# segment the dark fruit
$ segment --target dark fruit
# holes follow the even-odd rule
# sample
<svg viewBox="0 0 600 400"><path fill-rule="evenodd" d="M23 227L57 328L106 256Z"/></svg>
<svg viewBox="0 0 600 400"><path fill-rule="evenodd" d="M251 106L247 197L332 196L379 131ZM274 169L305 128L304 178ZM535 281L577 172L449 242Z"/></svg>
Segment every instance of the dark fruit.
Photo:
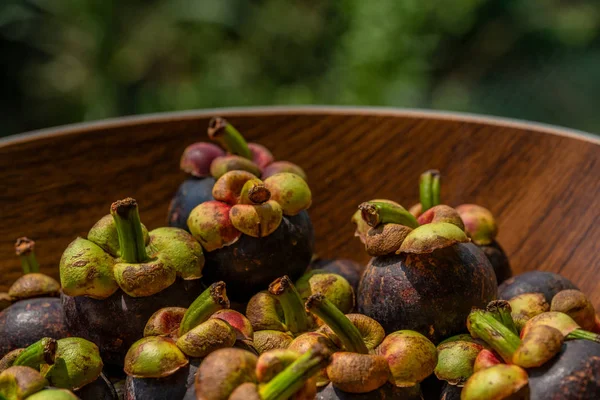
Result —
<svg viewBox="0 0 600 400"><path fill-rule="evenodd" d="M462 387L460 387L446 383L445 383L442 389L441 396L440 394L439 400L460 400L461 398Z"/></svg>
<svg viewBox="0 0 600 400"><path fill-rule="evenodd" d="M321 270L337 274L343 276L350 284L355 292L357 291L359 282L365 269L365 266L351 260L343 259L318 259L312 262L310 268L313 270Z"/></svg>
<svg viewBox="0 0 600 400"><path fill-rule="evenodd" d="M67 337L69 334L63 313L63 309L59 298L52 298L45 297L19 301L0 313L0 358L13 349L24 348L30 345L44 337L51 337L57 339Z"/></svg>
<svg viewBox="0 0 600 400"><path fill-rule="evenodd" d="M512 270L507 256L501 246L494 239L490 244L486 245L479 245L480 249L484 252L491 264L494 270L497 280L498 284L500 284L508 279L512 276Z"/></svg>
<svg viewBox="0 0 600 400"><path fill-rule="evenodd" d="M123 365L124 356L131 345L143 335L145 325L154 312L161 308L169 306L186 307L192 303L204 287L199 280L189 281L179 280L168 288L157 294L148 297L134 298L119 290L107 299L99 300L81 296L73 297L64 294L61 296L65 315L69 331L73 336L83 337L97 344L100 348L103 359L106 364Z"/></svg>
<svg viewBox="0 0 600 400"><path fill-rule="evenodd" d="M473 244L461 243L426 254L397 254L376 257L371 260L363 276L357 295L358 312L368 315L380 322L387 332L391 332L402 329L410 329L421 333L436 343L448 337L465 331L464 322L472 307L483 307L496 297L496 285L493 270L483 252Z"/></svg>
<svg viewBox="0 0 600 400"><path fill-rule="evenodd" d="M234 301L246 301L253 295L268 286L271 281L285 274L295 281L304 273L310 261L314 244L314 234L312 224L306 210L295 216L285 216L276 230L268 236L259 238L243 235L233 244L216 250L205 253L206 261L203 280L206 282L225 281L228 287L228 295Z"/></svg>
<svg viewBox="0 0 600 400"><path fill-rule="evenodd" d="M166 399L179 400L184 398L188 389L188 383L190 379L190 374L192 381L195 370L191 370L189 364L177 371L173 374L163 378L134 378L130 376L126 377L125 395L124 400L159 400Z"/></svg>
<svg viewBox="0 0 600 400"><path fill-rule="evenodd" d="M545 297L547 302L550 304L554 296L560 291L568 289L578 289L570 280L558 274L545 271L530 271L513 277L507 280L500 285L498 289L498 296L500 299L509 300L518 295L525 293L542 293Z"/></svg>
<svg viewBox="0 0 600 400"><path fill-rule="evenodd" d="M168 215L168 225L174 227L180 228L189 231L187 221L190 213L197 205L207 201L213 200L212 191L215 181L213 177L206 177L202 178L190 177L183 182L179 187L169 206Z"/></svg>
<svg viewBox="0 0 600 400"><path fill-rule="evenodd" d="M118 400L118 396L116 391L112 384L106 377L103 373L95 381L74 392L82 400Z"/></svg>
<svg viewBox="0 0 600 400"><path fill-rule="evenodd" d="M595 400L600 398L600 343L583 340L574 340L565 342L559 355L538 368L528 370L529 374L529 383L531 390L531 399L566 400Z"/></svg>

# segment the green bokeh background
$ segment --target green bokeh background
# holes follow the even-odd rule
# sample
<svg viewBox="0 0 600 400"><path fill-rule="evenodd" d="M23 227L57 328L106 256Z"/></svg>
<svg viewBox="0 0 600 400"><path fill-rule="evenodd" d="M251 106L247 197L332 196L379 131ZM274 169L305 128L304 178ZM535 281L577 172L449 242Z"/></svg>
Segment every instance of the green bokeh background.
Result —
<svg viewBox="0 0 600 400"><path fill-rule="evenodd" d="M318 104L411 107L481 113L551 123L600 134L600 1L594 0L292 0L1 0L0 5L0 51L1 57L0 136L56 125L127 115L201 108L260 105Z"/></svg>

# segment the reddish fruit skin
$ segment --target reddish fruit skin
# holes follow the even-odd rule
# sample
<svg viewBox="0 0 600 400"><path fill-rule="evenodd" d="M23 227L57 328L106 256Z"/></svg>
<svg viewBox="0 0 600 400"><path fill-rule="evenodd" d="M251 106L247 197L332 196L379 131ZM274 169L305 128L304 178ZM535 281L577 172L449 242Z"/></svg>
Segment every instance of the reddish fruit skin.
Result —
<svg viewBox="0 0 600 400"><path fill-rule="evenodd" d="M390 255L375 257L371 260L361 280L356 298L359 312L377 320L388 333L403 329L414 330L428 337L432 342L437 343L450 336L465 332L465 320L473 307L484 308L488 302L497 298L497 287L496 278L492 267L484 253L473 243L460 243L449 247L437 250L430 254Z"/></svg>
<svg viewBox="0 0 600 400"><path fill-rule="evenodd" d="M312 257L314 244L314 233L311 221L306 210L295 216L284 216L280 225L274 232L264 238L255 238L244 234L233 244L214 251L205 253L206 263L203 272L203 282L210 283L220 281L225 281L227 285L227 295L232 301L241 302L246 302L257 292L266 288L273 280L286 274L295 282L306 270Z"/></svg>
<svg viewBox="0 0 600 400"><path fill-rule="evenodd" d="M358 289L358 285L366 266L350 260L344 259L321 259L314 261L311 265L311 269L320 269L343 276L350 284L355 292Z"/></svg>
<svg viewBox="0 0 600 400"><path fill-rule="evenodd" d="M50 337L55 339L59 339L69 336L69 332L66 325L60 298L45 297L37 298L22 300L17 302L0 312L0 357L13 350L19 348L24 348L30 345L44 337Z"/></svg>
<svg viewBox="0 0 600 400"><path fill-rule="evenodd" d="M493 268L496 276L498 285L499 285L512 276L512 270L507 256L502 248L497 241L494 241L488 245L479 245L480 249L485 253Z"/></svg>
<svg viewBox="0 0 600 400"><path fill-rule="evenodd" d="M509 300L518 295L525 293L543 293L549 305L554 297L560 291L568 289L575 289L579 290L570 280L558 274L545 271L530 271L513 277L507 280L500 285L498 289L499 295L498 299Z"/></svg>
<svg viewBox="0 0 600 400"><path fill-rule="evenodd" d="M400 388L388 383L385 384L376 390L366 393L350 393L342 391L329 383L329 384L319 389L317 393L316 400L421 400L422 398L421 391L418 385L407 388Z"/></svg>
<svg viewBox="0 0 600 400"><path fill-rule="evenodd" d="M212 190L215 183L215 179L211 177L201 178L196 178L192 177L185 180L179 187L170 204L168 212L168 225L172 227L177 227L189 231L187 224L187 220L191 211L198 205L206 201L214 200L212 194Z"/></svg>
<svg viewBox="0 0 600 400"><path fill-rule="evenodd" d="M120 290L105 300L98 300L82 296L73 297L62 294L61 297L67 324L71 336L82 337L95 343L99 347L104 364L122 367L125 355L133 343L142 337L146 323L152 314L159 309L167 306L182 307L188 307L201 292L205 289L200 280L185 281L179 279L166 289L152 296L134 298L129 296Z"/></svg>

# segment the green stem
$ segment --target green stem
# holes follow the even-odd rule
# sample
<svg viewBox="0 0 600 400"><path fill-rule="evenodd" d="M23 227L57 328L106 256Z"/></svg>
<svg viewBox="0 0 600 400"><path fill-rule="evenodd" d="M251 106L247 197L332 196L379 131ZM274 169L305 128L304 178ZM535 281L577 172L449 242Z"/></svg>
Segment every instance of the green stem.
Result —
<svg viewBox="0 0 600 400"><path fill-rule="evenodd" d="M230 304L226 294L226 284L221 281L213 284L207 289L199 295L196 299L190 306L185 313L180 324L179 331L179 336L182 336L198 325L208 320L210 316L219 310L229 308Z"/></svg>
<svg viewBox="0 0 600 400"><path fill-rule="evenodd" d="M269 293L277 299L280 303L284 312L285 324L288 330L294 334L305 332L309 329L309 322L308 315L304 307L304 304L297 290L288 276L284 276L277 279L269 285Z"/></svg>
<svg viewBox="0 0 600 400"><path fill-rule="evenodd" d="M494 300L487 305L487 311L490 312L493 317L518 336L519 332L517 329L514 321L511 314L512 310L509 302L505 300Z"/></svg>
<svg viewBox="0 0 600 400"><path fill-rule="evenodd" d="M499 354L506 362L511 363L512 356L521 343L520 338L500 322L489 312L481 310L474 310L469 315L468 319L470 332L479 338L483 340Z"/></svg>
<svg viewBox="0 0 600 400"><path fill-rule="evenodd" d="M384 202L371 201L360 204L358 208L364 221L371 227L375 227L380 224L392 223L406 226L411 228L415 228L419 226L416 218L409 212L401 206L395 204Z"/></svg>
<svg viewBox="0 0 600 400"><path fill-rule="evenodd" d="M439 171L435 170L429 170L420 175L420 199L422 210L420 211L424 212L433 207L440 204L440 175Z"/></svg>
<svg viewBox="0 0 600 400"><path fill-rule="evenodd" d="M217 141L230 153L252 160L252 154L248 146L246 141L239 131L223 118L215 117L209 123L208 134L210 139Z"/></svg>
<svg viewBox="0 0 600 400"><path fill-rule="evenodd" d="M259 388L259 393L262 400L284 400L289 398L295 393L302 388L306 381L314 375L328 363L329 359L322 347L315 346L301 356L271 380Z"/></svg>
<svg viewBox="0 0 600 400"><path fill-rule="evenodd" d="M575 330L568 334L565 339L567 340L580 339L588 340L600 343L600 334L596 334L582 329L575 329Z"/></svg>
<svg viewBox="0 0 600 400"><path fill-rule="evenodd" d="M15 366L27 366L35 369L39 371L41 363L50 365L54 364L57 346L57 340L50 338L42 338L25 349L16 359L13 364Z"/></svg>
<svg viewBox="0 0 600 400"><path fill-rule="evenodd" d="M25 237L17 239L15 246L15 251L21 262L22 268L24 274L33 273L39 272L39 265L35 256L34 249L35 245L34 241Z"/></svg>
<svg viewBox="0 0 600 400"><path fill-rule="evenodd" d="M120 248L120 255L123 260L128 263L140 263L150 260L146 252L144 238L136 200L127 197L126 199L117 201L112 204L110 210L117 228Z"/></svg>
<svg viewBox="0 0 600 400"><path fill-rule="evenodd" d="M306 303L306 309L316 315L328 325L338 337L347 351L363 354L368 354L368 349L359 331L345 315L331 302L322 294L316 294L309 297Z"/></svg>

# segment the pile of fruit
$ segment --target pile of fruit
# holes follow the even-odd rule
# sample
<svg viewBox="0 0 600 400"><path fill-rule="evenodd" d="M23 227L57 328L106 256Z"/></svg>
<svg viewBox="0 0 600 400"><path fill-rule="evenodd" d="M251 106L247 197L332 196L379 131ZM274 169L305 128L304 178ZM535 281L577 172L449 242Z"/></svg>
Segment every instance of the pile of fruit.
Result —
<svg viewBox="0 0 600 400"><path fill-rule="evenodd" d="M223 118L215 118L209 124L208 137L220 145L199 142L188 146L181 159L181 169L191 176L180 186L168 210L169 226L148 231L141 221L136 199L116 200L85 236L74 239L64 251L60 263L60 283L39 272L32 239L18 238L15 248L25 273L0 298L0 400L81 399L266 400L303 399L600 399L600 322L590 301L566 277L538 270L513 277L507 256L495 239L498 228L491 213L480 205L466 204L451 207L441 202L439 171L424 171L419 182L420 203L408 209L391 200L377 199L361 203L351 220L356 226L356 235L372 259L366 267L348 260L322 260L315 257L313 227L307 211L311 203L311 192L302 168L285 161L276 161L267 148L247 141Z"/></svg>

